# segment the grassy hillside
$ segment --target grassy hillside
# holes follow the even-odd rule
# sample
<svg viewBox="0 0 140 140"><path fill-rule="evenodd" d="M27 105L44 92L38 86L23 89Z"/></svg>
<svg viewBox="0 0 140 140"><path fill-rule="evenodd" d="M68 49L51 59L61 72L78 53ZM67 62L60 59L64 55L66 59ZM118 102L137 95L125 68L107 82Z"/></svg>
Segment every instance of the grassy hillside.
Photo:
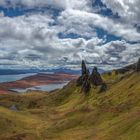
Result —
<svg viewBox="0 0 140 140"><path fill-rule="evenodd" d="M86 95L81 92L81 88L76 86L74 81L68 84L67 86L60 90L55 91L51 93L40 93L34 92L26 94L20 95L1 95L0 98L0 140L139 140L140 136L140 73L132 72L128 72L124 74L116 74L113 71L112 74L102 74L104 80L107 84L108 88L106 92L99 93L100 87L92 87L91 91ZM17 111L9 109L12 105L16 105Z"/></svg>

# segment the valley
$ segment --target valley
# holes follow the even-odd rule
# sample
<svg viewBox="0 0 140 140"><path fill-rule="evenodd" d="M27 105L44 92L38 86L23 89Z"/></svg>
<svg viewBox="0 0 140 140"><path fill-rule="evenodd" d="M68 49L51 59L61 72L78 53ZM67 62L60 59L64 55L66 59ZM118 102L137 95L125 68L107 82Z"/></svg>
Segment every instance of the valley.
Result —
<svg viewBox="0 0 140 140"><path fill-rule="evenodd" d="M139 131L140 131L139 123L140 125L140 73L130 68L128 71L122 73L114 71L107 73L102 74L101 76L103 80L107 85L107 90L99 93L101 86L92 86L88 93L81 91L81 86L76 85L77 79L73 80L61 89L53 91L50 94L46 92L32 91L28 92L28 94L10 94L0 95L0 134L0 140L119 140L139 140L140 135ZM16 107L16 111L10 108L14 105ZM33 85L37 85L34 82Z"/></svg>

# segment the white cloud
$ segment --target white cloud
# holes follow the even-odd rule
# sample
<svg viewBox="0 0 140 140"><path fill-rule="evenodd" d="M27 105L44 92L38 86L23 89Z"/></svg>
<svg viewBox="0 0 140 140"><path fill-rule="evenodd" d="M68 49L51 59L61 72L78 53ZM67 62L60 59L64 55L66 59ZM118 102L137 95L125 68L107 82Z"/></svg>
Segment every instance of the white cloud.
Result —
<svg viewBox="0 0 140 140"><path fill-rule="evenodd" d="M63 0L58 1L60 0L11 0L8 2L5 0L0 0L0 5L6 7L12 7L10 6L14 7L23 6L30 8L44 7L48 6L52 6L58 8L65 8L66 6L66 0L62 1Z"/></svg>
<svg viewBox="0 0 140 140"><path fill-rule="evenodd" d="M38 8L51 6L55 8L70 9L75 9L84 10L88 10L86 11L90 10L91 1L89 0L10 0L10 4L5 0L1 0L0 3L1 7L2 6L8 7L11 6L15 7L23 5L24 6L30 8L35 8L39 7Z"/></svg>
<svg viewBox="0 0 140 140"><path fill-rule="evenodd" d="M94 40L88 40L90 41L85 41L85 43L84 47L81 47L72 53L71 53L68 55L61 57L60 61L64 63L67 65L71 64L71 67L76 67L78 63L80 67L81 60L84 59L88 63L90 67L97 66L104 69L110 69L124 67L122 66L127 65L136 62L140 54L140 44L131 44L127 43L124 41L113 41L103 45L99 45L101 42L98 44L92 46L92 48L89 47L89 44L94 44Z"/></svg>
<svg viewBox="0 0 140 140"><path fill-rule="evenodd" d="M140 54L140 43L132 44L127 43L127 41L133 41L140 42L140 34L135 27L128 23L123 21L116 21L108 17L103 16L93 12L94 11L91 7L91 0L63 0L65 1L57 0L20 0L12 0L11 2L14 7L19 3L29 8L32 7L36 8L37 7L51 6L64 9L59 16L54 19L49 15L45 14L37 13L10 18L11 17L4 17L3 13L0 14L0 65L16 65L25 66L48 67L61 66L72 67L76 67L80 65L82 59L85 59L91 66L96 65L101 67L106 66L109 68L120 67L125 64L132 63L136 61ZM126 41L112 41L105 44L105 38L101 39L97 37L96 27L100 28L104 30L113 35L121 37L126 40ZM74 33L80 35L81 37L74 39L68 38L62 39L58 37L58 33L62 33L66 35L70 33ZM0 5L11 6L5 3L7 2L1 0ZM122 18L126 19L125 16L122 15ZM86 40L85 37L90 39ZM107 3L107 0L103 1ZM121 11L121 7L120 10L116 9L116 10ZM122 8L122 12L125 8Z"/></svg>
<svg viewBox="0 0 140 140"><path fill-rule="evenodd" d="M126 20L127 22L135 24L140 23L140 1L138 0L114 0L116 1L110 0L102 0L106 5L109 8L115 13L118 13L119 15L122 19L122 20Z"/></svg>
<svg viewBox="0 0 140 140"><path fill-rule="evenodd" d="M95 31L95 27L98 27L103 29L110 33L123 38L129 41L140 41L140 33L132 26L127 24L123 24L119 22L113 20L106 17L104 17L98 14L86 12L87 11L71 10L65 10L65 12L64 10L59 18L58 17L60 24L62 24L63 25L65 29L64 32L66 33L70 33L72 32L77 33L84 36L85 33L85 36L94 36L95 34L94 29Z"/></svg>

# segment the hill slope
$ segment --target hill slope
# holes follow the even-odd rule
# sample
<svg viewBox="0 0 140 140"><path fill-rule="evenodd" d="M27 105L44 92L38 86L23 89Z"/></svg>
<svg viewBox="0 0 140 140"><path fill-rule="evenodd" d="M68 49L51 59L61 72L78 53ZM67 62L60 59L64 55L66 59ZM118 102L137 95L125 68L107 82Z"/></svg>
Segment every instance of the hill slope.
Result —
<svg viewBox="0 0 140 140"><path fill-rule="evenodd" d="M102 140L139 140L140 136L140 74L132 71L124 74L115 74L113 71L111 75L107 74L102 75L108 86L108 90L105 92L99 93L100 87L92 87L91 91L86 95L81 92L81 88L76 86L75 82L70 82L67 86L60 90L58 90L49 94L47 93L36 93L34 92L26 94L20 95L13 94L11 95L0 95L0 104L4 107L0 107L0 114L2 114L0 117L0 140L37 140ZM13 111L9 109L12 105L16 106L18 111Z"/></svg>

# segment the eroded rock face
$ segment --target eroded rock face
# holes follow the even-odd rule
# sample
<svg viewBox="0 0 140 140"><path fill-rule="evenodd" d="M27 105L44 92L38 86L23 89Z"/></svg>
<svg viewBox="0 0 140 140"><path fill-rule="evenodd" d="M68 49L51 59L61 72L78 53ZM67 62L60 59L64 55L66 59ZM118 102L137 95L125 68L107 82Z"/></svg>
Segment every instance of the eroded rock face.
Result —
<svg viewBox="0 0 140 140"><path fill-rule="evenodd" d="M102 85L102 91L105 91L107 89L106 86L103 86L103 81L100 74L95 66L94 68L91 75L90 74L89 70L88 70L84 61L82 61L82 66L81 64L82 71L82 75L78 78L77 82L77 86L82 86L82 90L84 93L88 93L89 92L91 88L91 84L95 86L99 86Z"/></svg>
<svg viewBox="0 0 140 140"><path fill-rule="evenodd" d="M77 82L77 86L82 86L82 91L86 93L89 92L91 87L90 82L90 73L88 69L87 70L86 65L84 61L82 61L82 67L81 65L82 71L82 75L78 78Z"/></svg>
<svg viewBox="0 0 140 140"><path fill-rule="evenodd" d="M86 93L89 92L91 87L90 82L90 73L88 69L87 68L86 74L83 75L83 82L82 87L82 91Z"/></svg>
<svg viewBox="0 0 140 140"><path fill-rule="evenodd" d="M77 82L77 86L81 86L83 83L83 77L81 75L77 80L76 84Z"/></svg>
<svg viewBox="0 0 140 140"><path fill-rule="evenodd" d="M81 65L82 69L82 75L86 74L87 72L87 70L86 65L84 60L82 60L82 67Z"/></svg>
<svg viewBox="0 0 140 140"><path fill-rule="evenodd" d="M83 83L82 87L82 91L85 93L88 93L90 91L91 87L90 80L89 76L87 77L86 78Z"/></svg>
<svg viewBox="0 0 140 140"><path fill-rule="evenodd" d="M94 67L94 68L90 77L91 84L92 84L96 86L102 85L103 81L99 72L98 71L97 67Z"/></svg>
<svg viewBox="0 0 140 140"><path fill-rule="evenodd" d="M77 82L77 86L82 86L84 81L86 80L84 79L88 76L86 75L89 75L89 70L87 70L86 65L84 60L83 59L81 67L82 71L82 75L78 78Z"/></svg>
<svg viewBox="0 0 140 140"><path fill-rule="evenodd" d="M139 72L140 72L140 58L139 58L137 63L136 66L136 71Z"/></svg>

